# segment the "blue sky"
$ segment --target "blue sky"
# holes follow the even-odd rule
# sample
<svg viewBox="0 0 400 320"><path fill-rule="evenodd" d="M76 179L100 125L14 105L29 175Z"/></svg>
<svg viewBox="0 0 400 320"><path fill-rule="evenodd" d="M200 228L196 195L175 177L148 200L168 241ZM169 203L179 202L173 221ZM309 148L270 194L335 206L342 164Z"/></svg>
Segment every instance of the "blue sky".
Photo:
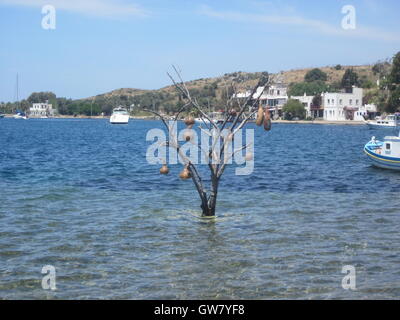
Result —
<svg viewBox="0 0 400 320"><path fill-rule="evenodd" d="M372 63L378 60L392 57L400 48L400 2L396 0L359 0L351 1L329 0L320 1L308 0L272 0L268 1L252 0L145 0L0 0L0 74L0 101L14 101L15 95L16 73L20 75L20 98L25 98L33 91L53 91L59 97L82 98L124 87L150 89L155 89L171 84L166 74L172 63L179 66L186 80L216 76L233 71L267 71L271 72L308 67L340 64L349 65ZM54 5L56 12L56 30L46 30L41 27L43 15L41 11L44 4ZM353 5L356 10L356 30L345 30L340 26L344 15L341 11L344 5Z"/></svg>

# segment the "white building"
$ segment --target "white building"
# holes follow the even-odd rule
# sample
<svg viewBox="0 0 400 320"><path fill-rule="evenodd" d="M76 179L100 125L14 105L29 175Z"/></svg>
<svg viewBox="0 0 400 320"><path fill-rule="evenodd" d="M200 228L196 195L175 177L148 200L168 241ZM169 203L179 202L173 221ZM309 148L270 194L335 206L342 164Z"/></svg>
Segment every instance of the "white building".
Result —
<svg viewBox="0 0 400 320"><path fill-rule="evenodd" d="M34 103L30 109L30 116L33 117L37 117L54 116L54 109L52 108L52 104L50 104L47 102L45 103Z"/></svg>
<svg viewBox="0 0 400 320"><path fill-rule="evenodd" d="M377 109L376 105L372 104L367 104L362 106L355 112L354 116L354 120L357 121L362 121L366 119L363 117L372 116L374 119L377 113Z"/></svg>
<svg viewBox="0 0 400 320"><path fill-rule="evenodd" d="M312 102L314 97L305 95L301 96L291 96L290 99L295 99L302 103L306 110L306 117L315 118L322 118L328 121L363 121L365 116L369 115L376 116L377 110L375 105L363 105L363 88L352 87L352 93L337 92L339 93L331 93L327 92L321 94L322 101L321 106L313 106ZM286 104L289 98L287 94L287 88L283 83L279 83L266 87L259 87L253 97L254 100L261 94L260 101L263 106L269 106L272 114L282 116L282 107ZM236 94L238 98L248 98L252 92L248 92Z"/></svg>
<svg viewBox="0 0 400 320"><path fill-rule="evenodd" d="M290 99L292 99L297 100L303 104L306 110L306 117L316 118L323 117L323 110L321 106L319 107L314 107L312 103L314 96L307 96L305 92L303 96L291 96Z"/></svg>
<svg viewBox="0 0 400 320"><path fill-rule="evenodd" d="M281 114L281 110L288 100L287 90L287 86L282 83L277 83L271 85L267 87L259 87L253 96L253 99L257 99L260 95L260 102L263 107L268 106L273 116L276 114ZM239 93L235 96L238 98L248 98L252 92L247 91L244 93Z"/></svg>
<svg viewBox="0 0 400 320"><path fill-rule="evenodd" d="M363 93L363 89L359 88L353 87L351 93L329 93L327 92L322 94L322 105L324 109L324 120L331 121L338 121L355 120L356 113L362 108Z"/></svg>
<svg viewBox="0 0 400 320"><path fill-rule="evenodd" d="M280 110L286 104L288 100L287 89L286 85L280 83L278 84L274 84L268 87L264 88L263 94L261 96L260 100L263 106L267 106L267 105L271 108L278 109Z"/></svg>

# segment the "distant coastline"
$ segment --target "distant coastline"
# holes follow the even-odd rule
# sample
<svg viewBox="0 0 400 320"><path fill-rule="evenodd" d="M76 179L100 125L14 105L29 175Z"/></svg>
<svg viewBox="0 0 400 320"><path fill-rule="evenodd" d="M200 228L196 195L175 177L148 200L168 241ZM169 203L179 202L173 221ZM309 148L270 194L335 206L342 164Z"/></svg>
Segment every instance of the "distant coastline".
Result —
<svg viewBox="0 0 400 320"><path fill-rule="evenodd" d="M338 121L316 120L272 120L272 123L279 124L316 124L321 125L319 124L328 125L362 125L365 123L362 121ZM91 116L79 115L75 117L67 115L60 115L51 118L56 119L109 119L109 116ZM157 120L157 118L150 116L131 116L131 119L136 120ZM5 118L12 118L14 114L5 114ZM30 119L41 119L39 118L32 118Z"/></svg>

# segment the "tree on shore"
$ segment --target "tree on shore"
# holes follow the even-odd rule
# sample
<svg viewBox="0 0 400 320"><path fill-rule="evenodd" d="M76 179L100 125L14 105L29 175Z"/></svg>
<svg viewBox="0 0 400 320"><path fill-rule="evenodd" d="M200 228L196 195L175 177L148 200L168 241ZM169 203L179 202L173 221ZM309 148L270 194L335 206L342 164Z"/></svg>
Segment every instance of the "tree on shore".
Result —
<svg viewBox="0 0 400 320"><path fill-rule="evenodd" d="M306 82L320 81L324 82L327 81L327 74L318 68L315 68L311 70L305 75L304 80Z"/></svg>
<svg viewBox="0 0 400 320"><path fill-rule="evenodd" d="M400 110L400 52L399 52L394 56L393 60L392 69L388 77L389 96L386 108L386 111L392 113Z"/></svg>
<svg viewBox="0 0 400 320"><path fill-rule="evenodd" d="M359 84L358 74L352 69L346 69L346 70L342 78L341 84L342 88L344 88L347 93L351 93L352 91L352 87L354 86L358 86Z"/></svg>
<svg viewBox="0 0 400 320"><path fill-rule="evenodd" d="M314 96L312 100L312 106L315 107L319 107L317 108L321 107L322 103L322 98L321 94L318 94Z"/></svg>
<svg viewBox="0 0 400 320"><path fill-rule="evenodd" d="M47 101L55 100L56 99L56 95L52 92L33 92L27 99L29 103L33 104L34 103L43 103Z"/></svg>
<svg viewBox="0 0 400 320"><path fill-rule="evenodd" d="M163 115L156 111L143 106L143 110L154 114L160 118L166 129L169 137L168 141L161 143L175 150L183 163L183 169L179 176L183 180L192 179L201 201L202 216L209 217L215 216L219 186L220 181L223 174L233 155L239 152L245 151L250 145L243 145L238 149L231 152L226 152L236 135L253 116L257 113L256 125L263 124L265 130L269 131L271 128L271 122L268 107L264 109L260 104L261 93L256 96L257 88L265 86L269 83L269 77L264 75L253 88L248 96L244 99L240 98L233 82L230 85L234 94L228 95L223 103L218 108L224 110L222 122L218 124L212 121L209 115L204 111L208 108L200 104L197 98L193 96L189 91L178 70L174 67L176 78L167 73L179 94L183 103L172 121L168 121ZM201 152L204 152L210 175L210 184L207 189L204 180L200 174L196 164L191 161L182 150L182 145L178 142L178 138L173 134L180 116L183 112L192 111L198 114L201 120L199 129L209 135L212 143L207 150L202 150L203 146L198 146ZM188 143L192 143L191 131L196 122L192 116L189 116L184 119L187 127L185 134L185 139ZM162 159L163 165L160 170L160 174L169 174L169 169L165 159ZM246 153L246 160L251 160L253 156L251 153Z"/></svg>
<svg viewBox="0 0 400 320"><path fill-rule="evenodd" d="M282 110L285 114L285 119L287 120L291 120L296 117L300 119L304 119L306 115L306 110L303 104L297 100L293 99L289 99L287 103L284 105Z"/></svg>
<svg viewBox="0 0 400 320"><path fill-rule="evenodd" d="M307 82L295 83L290 85L288 93L291 96L301 96L305 94L308 95L315 95L327 91L328 87L323 81L317 80L319 81Z"/></svg>

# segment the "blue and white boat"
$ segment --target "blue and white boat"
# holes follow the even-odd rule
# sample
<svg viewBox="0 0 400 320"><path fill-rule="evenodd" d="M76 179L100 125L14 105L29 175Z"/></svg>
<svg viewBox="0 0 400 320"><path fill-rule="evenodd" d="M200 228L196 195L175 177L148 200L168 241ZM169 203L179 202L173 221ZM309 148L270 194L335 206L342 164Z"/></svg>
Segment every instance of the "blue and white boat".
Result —
<svg viewBox="0 0 400 320"><path fill-rule="evenodd" d="M400 170L400 136L386 136L383 141L376 140L374 136L365 146L364 151L374 166L386 169Z"/></svg>

